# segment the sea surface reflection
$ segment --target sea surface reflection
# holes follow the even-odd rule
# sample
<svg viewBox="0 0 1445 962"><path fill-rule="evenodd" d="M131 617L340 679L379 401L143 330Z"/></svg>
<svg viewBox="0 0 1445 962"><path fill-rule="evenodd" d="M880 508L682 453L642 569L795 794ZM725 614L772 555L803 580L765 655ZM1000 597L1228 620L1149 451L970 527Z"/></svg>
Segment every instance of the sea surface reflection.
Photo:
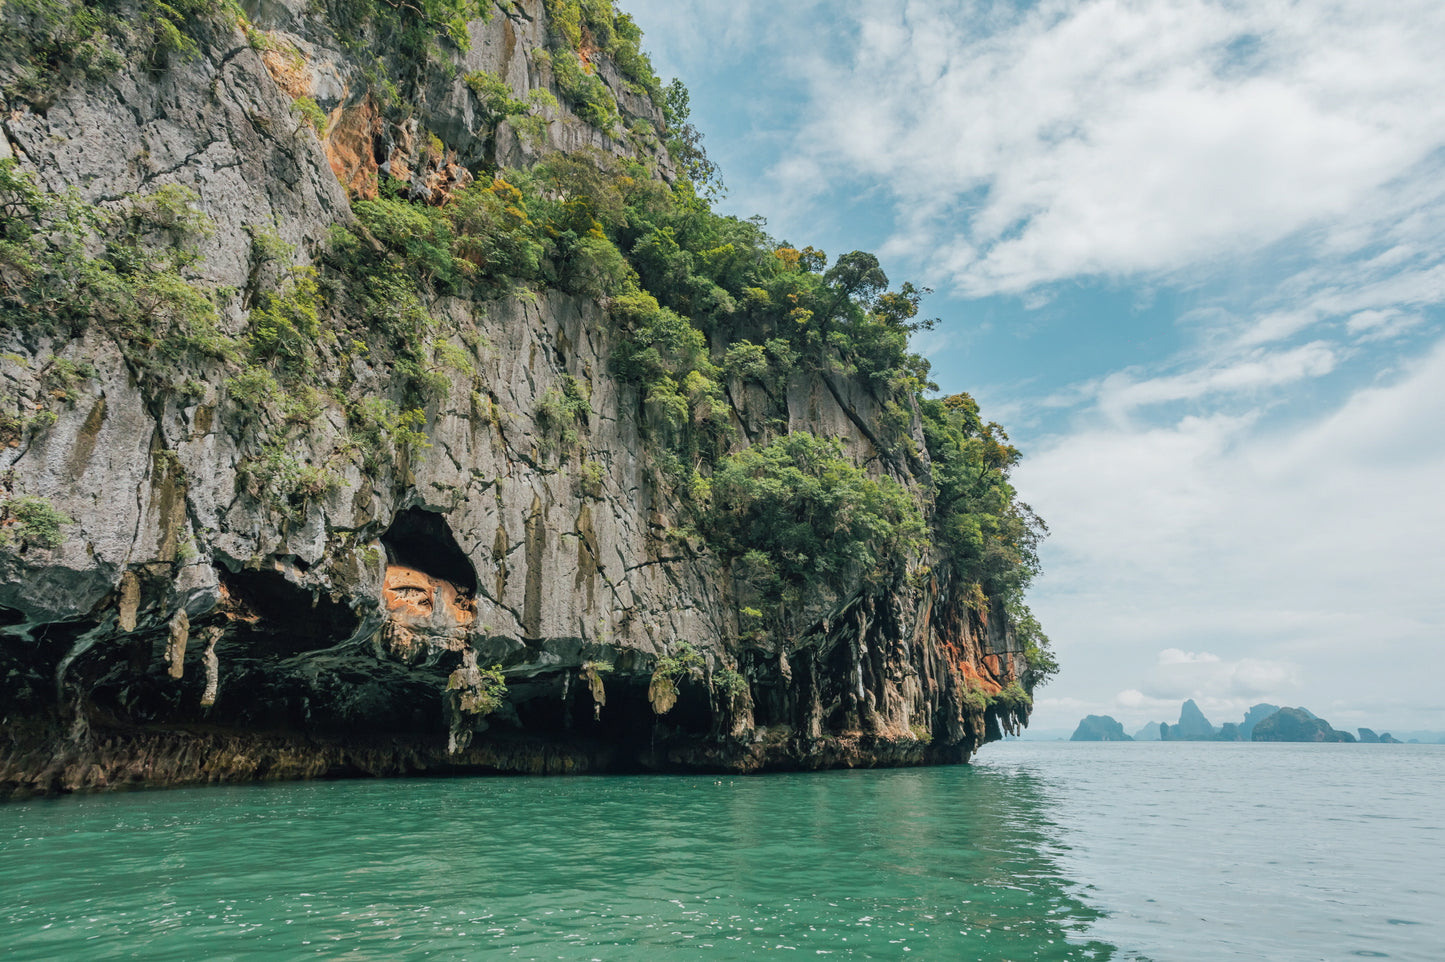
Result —
<svg viewBox="0 0 1445 962"><path fill-rule="evenodd" d="M988 746L970 767L736 778L686 777L513 778L315 783L70 798L0 806L0 944L9 960L318 958L356 960L508 958L578 960L748 959L784 952L866 959L1012 960L1151 959L1157 962L1371 958L1439 960L1445 938L1437 916L1445 869L1445 746L1012 743Z"/></svg>
<svg viewBox="0 0 1445 962"><path fill-rule="evenodd" d="M830 773L749 778L680 777L526 778L319 783L101 796L31 802L0 808L0 881L8 895L0 915L0 941L13 959L475 958L552 959L744 959L781 951L869 959L1135 959L1090 936L1101 914L1065 870L1070 842L1056 817L1062 788L1037 771L983 766L922 770Z"/></svg>

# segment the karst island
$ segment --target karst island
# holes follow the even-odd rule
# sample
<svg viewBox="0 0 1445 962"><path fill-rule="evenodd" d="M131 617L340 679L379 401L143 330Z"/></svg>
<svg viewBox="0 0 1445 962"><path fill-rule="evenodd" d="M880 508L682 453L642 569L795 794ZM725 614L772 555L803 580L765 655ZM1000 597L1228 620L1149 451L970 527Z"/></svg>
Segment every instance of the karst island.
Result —
<svg viewBox="0 0 1445 962"><path fill-rule="evenodd" d="M929 323L925 288L887 277L872 253L821 250L712 208L719 182L681 84L658 81L630 17L597 0L322 0L6 0L0 17L0 694L4 716L0 796L304 778L440 773L729 772L955 763L1028 721L1032 690L1056 669L1044 634L1024 602L1044 527L1009 484L1019 452L967 393L940 397L909 335Z"/></svg>

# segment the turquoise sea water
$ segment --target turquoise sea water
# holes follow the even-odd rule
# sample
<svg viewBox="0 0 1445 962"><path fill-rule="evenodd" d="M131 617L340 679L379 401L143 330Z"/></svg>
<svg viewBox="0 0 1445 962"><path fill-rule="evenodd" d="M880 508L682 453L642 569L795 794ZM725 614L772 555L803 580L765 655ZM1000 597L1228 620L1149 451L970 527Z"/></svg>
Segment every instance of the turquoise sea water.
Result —
<svg viewBox="0 0 1445 962"><path fill-rule="evenodd" d="M1445 959L1445 929L1437 922L1445 889L1445 747L1428 746L1011 743L986 747L970 767L735 778L694 777L516 778L312 783L39 800L0 807L0 956L16 960L191 959L738 959L815 956L867 959L1154 959Z"/></svg>

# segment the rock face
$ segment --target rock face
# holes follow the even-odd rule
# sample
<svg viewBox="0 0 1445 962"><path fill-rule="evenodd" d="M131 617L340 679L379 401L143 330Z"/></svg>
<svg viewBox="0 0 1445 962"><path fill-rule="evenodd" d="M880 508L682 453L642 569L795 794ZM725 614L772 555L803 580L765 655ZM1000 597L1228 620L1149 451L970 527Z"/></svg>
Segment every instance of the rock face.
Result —
<svg viewBox="0 0 1445 962"><path fill-rule="evenodd" d="M1279 706L1264 703L1260 703L1251 707L1247 712L1239 729L1242 740L1251 740L1253 731L1259 722L1279 711Z"/></svg>
<svg viewBox="0 0 1445 962"><path fill-rule="evenodd" d="M1161 723L1150 722L1141 727L1132 737L1136 741L1157 741L1161 740Z"/></svg>
<svg viewBox="0 0 1445 962"><path fill-rule="evenodd" d="M1215 740L1216 731L1194 701L1190 699L1183 703L1178 724L1173 726L1161 725L1161 740Z"/></svg>
<svg viewBox="0 0 1445 962"><path fill-rule="evenodd" d="M1121 724L1110 716L1089 715L1082 719L1078 727L1071 737L1070 741L1130 741L1134 740L1124 732Z"/></svg>
<svg viewBox="0 0 1445 962"><path fill-rule="evenodd" d="M1358 729L1358 742L1364 744L1376 744L1381 743L1381 737L1371 729L1362 727Z"/></svg>
<svg viewBox="0 0 1445 962"><path fill-rule="evenodd" d="M1332 728L1328 723L1299 708L1283 708L1256 725L1253 731L1252 740L1258 742L1355 742L1355 736Z"/></svg>
<svg viewBox="0 0 1445 962"><path fill-rule="evenodd" d="M1241 734L1239 726L1234 723L1224 723L1221 727L1218 733L1214 736L1214 740L1221 741L1241 741L1245 740Z"/></svg>
<svg viewBox="0 0 1445 962"><path fill-rule="evenodd" d="M409 443L381 402L402 396L398 375L354 344L328 368L349 399L318 391L305 410L263 414L220 360L189 361L182 387L157 390L135 345L92 324L61 330L3 324L0 384L15 421L0 455L11 525L35 497L59 511L64 540L12 537L0 546L0 687L5 723L0 750L0 796L134 786L429 772L569 772L655 769L748 770L964 762L981 743L1027 722L1027 699L993 697L1033 681L1005 607L920 564L882 584L858 577L850 589L791 610L787 631L757 631L736 599L734 572L684 529L677 500L642 456L646 399L611 373L617 333L599 299L544 287L477 300L442 295L426 306L438 353L473 375L447 375ZM390 185L437 204L485 165L524 165L552 150L594 149L642 161L662 181L674 176L667 153L645 130L662 126L657 110L601 56L597 75L616 97L622 120L606 133L564 106L543 110L541 130L485 124L463 77L487 70L517 94L558 88L542 53L548 20L541 0L520 0L469 26L470 46L427 80L404 111L380 107L365 81L369 66L302 0L243 3L250 24L220 15L188 25L195 51L158 62L137 59L99 80L70 72L42 103L7 93L0 146L48 190L118 211L171 185L194 191L186 208L212 225L186 240L199 257L183 269L214 294L221 333L239 333L267 287L319 263L335 228L352 224L351 201ZM883 416L883 402L867 385L802 371L773 396L734 383L725 416L758 432L800 430L841 438L856 464L915 487L930 470L915 411L911 461L882 458L867 427ZM562 440L542 402L570 391L584 400L585 451ZM672 680L665 714L654 699L661 662L686 642L699 656ZM311 98L327 122L307 123L297 97ZM285 449L263 444L284 425ZM266 237L294 253L278 261ZM723 672L742 680L720 695Z"/></svg>

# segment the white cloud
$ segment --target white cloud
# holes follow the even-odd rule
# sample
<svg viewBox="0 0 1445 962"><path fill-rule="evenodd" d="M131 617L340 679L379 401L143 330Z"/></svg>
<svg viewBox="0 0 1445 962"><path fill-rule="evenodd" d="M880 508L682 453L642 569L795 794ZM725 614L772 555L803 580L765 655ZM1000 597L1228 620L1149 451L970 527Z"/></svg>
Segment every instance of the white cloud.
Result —
<svg viewBox="0 0 1445 962"><path fill-rule="evenodd" d="M1129 372L1118 372L1105 379L1098 387L1099 408L1115 418L1120 418L1138 406L1197 399L1210 395L1254 392L1328 374L1335 368L1336 352L1325 342L1313 342L1294 349L1279 351L1254 350L1242 356L1228 357L1198 366L1181 374L1136 380Z"/></svg>
<svg viewBox="0 0 1445 962"><path fill-rule="evenodd" d="M1432 573L1445 572L1445 346L1443 339L1424 357L1376 385L1357 390L1302 425L1280 427L1251 417L1186 417L1167 424L1141 424L1097 418L1035 450L1016 472L1015 481L1053 529L1033 605L1061 649L1073 689L1098 691L1122 683L1155 699L1277 700L1305 690L1323 699L1351 699L1365 710L1390 698L1430 704L1445 626L1445 597ZM1139 649L1153 642L1159 655L1147 669Z"/></svg>
<svg viewBox="0 0 1445 962"><path fill-rule="evenodd" d="M1247 657L1228 661L1211 653L1167 649L1159 653L1158 662L1145 685L1149 699L1177 704L1185 698L1234 707L1239 701L1266 696L1275 696L1299 686L1299 667L1292 662Z"/></svg>
<svg viewBox="0 0 1445 962"><path fill-rule="evenodd" d="M1370 207L1385 212L1407 180L1439 173L1432 155L1445 141L1445 58L1438 57L1438 37L1445 33L1445 7L1433 2L1231 3L1223 0L1051 1L1018 10L990 2L840 4L858 28L848 56L794 54L812 89L811 122L802 130L788 164L830 170L832 180L856 178L887 184L896 200L900 230L888 250L926 256L971 293L1017 292L1064 279L1171 271L1268 247L1305 229L1341 228L1326 238L1353 250L1373 234L1356 217Z"/></svg>
<svg viewBox="0 0 1445 962"><path fill-rule="evenodd" d="M1160 651L1157 662L1161 665L1197 664L1207 664L1218 663L1222 660L1216 655L1206 652L1187 652L1180 649L1171 648Z"/></svg>

